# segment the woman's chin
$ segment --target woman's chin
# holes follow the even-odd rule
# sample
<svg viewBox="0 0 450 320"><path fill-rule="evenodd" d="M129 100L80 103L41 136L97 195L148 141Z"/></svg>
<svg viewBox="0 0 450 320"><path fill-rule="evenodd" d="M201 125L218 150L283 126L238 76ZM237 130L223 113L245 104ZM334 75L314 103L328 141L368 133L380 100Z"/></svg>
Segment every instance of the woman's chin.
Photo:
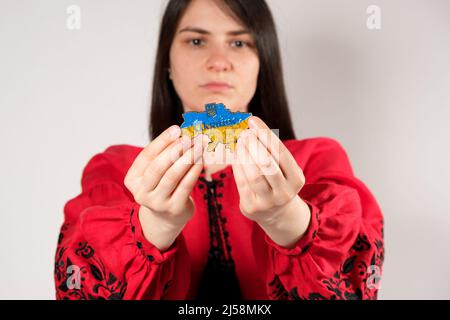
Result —
<svg viewBox="0 0 450 320"><path fill-rule="evenodd" d="M204 102L203 105L209 103L222 103L226 105L231 101L232 101L232 97L228 94L226 94L218 92L219 93L212 93L204 95L203 96L201 100Z"/></svg>

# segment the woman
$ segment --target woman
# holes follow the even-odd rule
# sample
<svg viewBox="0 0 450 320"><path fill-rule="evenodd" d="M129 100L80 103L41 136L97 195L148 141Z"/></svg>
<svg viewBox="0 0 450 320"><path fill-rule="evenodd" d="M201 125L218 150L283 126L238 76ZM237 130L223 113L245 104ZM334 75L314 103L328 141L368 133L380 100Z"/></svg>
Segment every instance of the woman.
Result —
<svg viewBox="0 0 450 320"><path fill-rule="evenodd" d="M265 1L219 0L170 0L162 21L155 69L150 131L152 141L144 148L125 145L112 146L92 158L83 171L81 194L68 202L64 208L65 220L62 226L56 254L55 273L57 299L190 299L211 300L238 299L376 299L384 256L383 235L383 216L376 201L366 186L355 177L345 151L337 141L327 138L296 140L290 118L284 87L277 36L270 11ZM207 140L202 134L193 139L179 136L182 113L192 111L203 111L204 104L219 101L233 111L252 112L249 127L238 140L236 153L225 162L206 161L207 157L217 158L218 150L211 155L204 152ZM278 138L269 128L279 130Z"/></svg>

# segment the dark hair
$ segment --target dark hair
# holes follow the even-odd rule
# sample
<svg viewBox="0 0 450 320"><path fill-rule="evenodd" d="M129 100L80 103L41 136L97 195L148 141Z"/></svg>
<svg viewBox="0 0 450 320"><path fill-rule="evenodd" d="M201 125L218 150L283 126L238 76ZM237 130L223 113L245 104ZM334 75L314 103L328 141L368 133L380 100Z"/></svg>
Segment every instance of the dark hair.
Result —
<svg viewBox="0 0 450 320"><path fill-rule="evenodd" d="M276 29L270 9L264 0L220 0L230 11L251 33L254 38L260 63L260 67L256 91L248 107L248 112L259 117L272 129L279 129L279 136L280 140L296 139L289 111L284 84L281 59ZM149 131L151 141L173 124L182 125L183 106L169 77L168 70L170 63L170 50L179 22L191 0L169 0L161 22L154 74Z"/></svg>

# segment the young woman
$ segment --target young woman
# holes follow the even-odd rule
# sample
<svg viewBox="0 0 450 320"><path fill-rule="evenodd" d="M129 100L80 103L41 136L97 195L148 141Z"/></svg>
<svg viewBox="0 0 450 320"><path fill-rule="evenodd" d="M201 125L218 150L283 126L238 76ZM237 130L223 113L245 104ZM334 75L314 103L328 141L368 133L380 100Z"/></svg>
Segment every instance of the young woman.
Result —
<svg viewBox="0 0 450 320"><path fill-rule="evenodd" d="M155 68L150 126L151 142L144 148L126 145L115 145L96 155L87 163L82 175L82 192L64 206L65 220L61 228L56 254L55 271L56 295L58 299L266 299L376 299L384 256L383 215L371 192L354 174L346 152L338 142L329 138L296 139L291 122L284 86L277 36L270 11L264 0L170 0L162 20ZM207 139L201 135L194 139L179 136L183 112L204 110L205 103L220 102L233 111L251 112L250 127L239 139L234 157L222 163L199 161L207 156L204 150ZM238 162L239 154L251 161ZM279 129L278 137L269 129ZM270 167L272 174L263 174Z"/></svg>

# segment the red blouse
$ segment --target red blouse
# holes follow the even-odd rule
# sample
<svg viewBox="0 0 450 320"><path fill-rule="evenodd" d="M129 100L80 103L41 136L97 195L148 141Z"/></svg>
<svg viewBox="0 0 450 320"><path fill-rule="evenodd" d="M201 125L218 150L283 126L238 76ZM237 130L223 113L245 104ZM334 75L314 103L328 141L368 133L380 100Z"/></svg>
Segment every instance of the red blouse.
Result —
<svg viewBox="0 0 450 320"><path fill-rule="evenodd" d="M213 182L206 181L202 173L191 194L197 211L169 249L162 253L144 237L138 218L139 206L123 183L125 175L142 148L128 145L115 145L92 157L84 169L81 181L82 192L64 206L64 222L61 227L55 258L54 274L57 299L193 299L210 294L204 291L215 287L221 276L209 271L209 278L202 278L209 258L214 270L218 270L217 262L233 273L242 299L376 299L378 291L384 256L383 215L374 197L369 190L354 174L346 152L336 140L321 137L308 139L283 141L305 174L306 183L298 195L309 205L312 215L308 229L292 249L280 247L270 239L258 225L241 214L239 208L239 197L231 165L211 175Z"/></svg>

